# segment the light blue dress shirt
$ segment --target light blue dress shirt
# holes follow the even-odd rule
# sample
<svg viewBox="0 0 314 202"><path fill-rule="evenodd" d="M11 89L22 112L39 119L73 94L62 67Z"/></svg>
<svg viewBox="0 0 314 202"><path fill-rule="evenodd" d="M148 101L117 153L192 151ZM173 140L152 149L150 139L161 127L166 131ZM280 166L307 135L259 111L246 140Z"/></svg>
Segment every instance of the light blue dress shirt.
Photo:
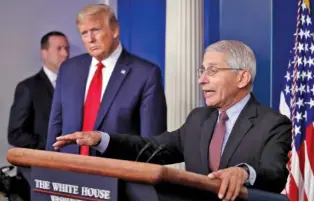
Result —
<svg viewBox="0 0 314 202"><path fill-rule="evenodd" d="M237 103L230 107L226 112L229 118L226 122L226 133L224 137L222 148L222 154L229 138L234 125L239 115L249 100L251 96L252 95L248 94L241 100ZM110 136L106 133L100 131L102 136L102 139L99 145L95 147L94 148L100 152L103 153L105 152L108 146L110 140ZM238 166L244 164L248 166L250 173L249 178L246 182L247 185L252 185L255 183L256 177L256 171L249 165L245 163L240 163L242 164L235 165Z"/></svg>
<svg viewBox="0 0 314 202"><path fill-rule="evenodd" d="M229 119L226 122L226 132L223 140L222 149L221 155L222 155L233 128L237 119L245 106L249 100L251 96L252 95L248 94L237 103L232 106L228 109L227 108L226 113ZM250 173L248 180L246 182L247 185L252 185L255 183L256 177L256 171L249 165L245 163L243 163L236 166L238 166L244 164L248 166ZM220 111L219 114L220 116ZM217 121L218 123L218 118Z"/></svg>

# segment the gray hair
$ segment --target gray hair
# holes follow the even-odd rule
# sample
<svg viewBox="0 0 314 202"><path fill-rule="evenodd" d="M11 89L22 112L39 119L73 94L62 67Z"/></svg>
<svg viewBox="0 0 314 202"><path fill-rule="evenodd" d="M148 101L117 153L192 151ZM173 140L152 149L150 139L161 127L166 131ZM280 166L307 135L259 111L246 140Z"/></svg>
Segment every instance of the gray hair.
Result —
<svg viewBox="0 0 314 202"><path fill-rule="evenodd" d="M89 5L80 10L76 17L76 24L78 25L85 19L89 17L97 16L98 15L103 14L107 20L108 26L113 26L118 25L118 21L113 10L107 5L105 4L91 4L93 5Z"/></svg>
<svg viewBox="0 0 314 202"><path fill-rule="evenodd" d="M210 45L206 48L205 52L218 52L225 53L227 56L227 61L226 61L230 68L235 69L242 69L248 71L251 75L252 79L251 84L254 80L256 75L256 59L252 49L243 43L239 41L229 40L222 40Z"/></svg>

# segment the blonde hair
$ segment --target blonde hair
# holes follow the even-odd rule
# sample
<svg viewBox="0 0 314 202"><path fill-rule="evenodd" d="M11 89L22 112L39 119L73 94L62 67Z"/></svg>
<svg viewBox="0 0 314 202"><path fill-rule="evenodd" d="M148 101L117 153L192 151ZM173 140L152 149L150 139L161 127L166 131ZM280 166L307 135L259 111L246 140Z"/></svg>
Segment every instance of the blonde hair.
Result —
<svg viewBox="0 0 314 202"><path fill-rule="evenodd" d="M107 5L105 4L91 4L93 5L89 5L80 10L76 17L76 24L78 25L85 19L90 17L97 16L101 14L103 14L108 23L107 25L111 27L113 26L117 26L118 25L118 21L113 10Z"/></svg>

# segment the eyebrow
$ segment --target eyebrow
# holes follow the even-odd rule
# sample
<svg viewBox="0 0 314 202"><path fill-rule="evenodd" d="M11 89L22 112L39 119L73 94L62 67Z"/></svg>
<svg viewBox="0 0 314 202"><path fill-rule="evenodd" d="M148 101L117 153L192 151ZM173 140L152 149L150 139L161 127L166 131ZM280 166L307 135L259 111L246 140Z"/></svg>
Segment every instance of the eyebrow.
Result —
<svg viewBox="0 0 314 202"><path fill-rule="evenodd" d="M215 67L219 65L216 63L207 63L204 65L203 63L202 66L204 68L206 68L210 66L215 66Z"/></svg>

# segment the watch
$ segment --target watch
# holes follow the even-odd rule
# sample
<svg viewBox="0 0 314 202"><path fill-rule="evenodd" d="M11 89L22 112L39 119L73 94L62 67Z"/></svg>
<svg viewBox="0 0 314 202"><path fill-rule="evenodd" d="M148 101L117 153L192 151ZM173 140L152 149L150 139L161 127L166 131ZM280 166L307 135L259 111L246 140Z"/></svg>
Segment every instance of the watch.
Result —
<svg viewBox="0 0 314 202"><path fill-rule="evenodd" d="M237 166L240 167L244 169L247 173L248 175L248 179L250 175L250 171L249 168L246 164L242 164Z"/></svg>

